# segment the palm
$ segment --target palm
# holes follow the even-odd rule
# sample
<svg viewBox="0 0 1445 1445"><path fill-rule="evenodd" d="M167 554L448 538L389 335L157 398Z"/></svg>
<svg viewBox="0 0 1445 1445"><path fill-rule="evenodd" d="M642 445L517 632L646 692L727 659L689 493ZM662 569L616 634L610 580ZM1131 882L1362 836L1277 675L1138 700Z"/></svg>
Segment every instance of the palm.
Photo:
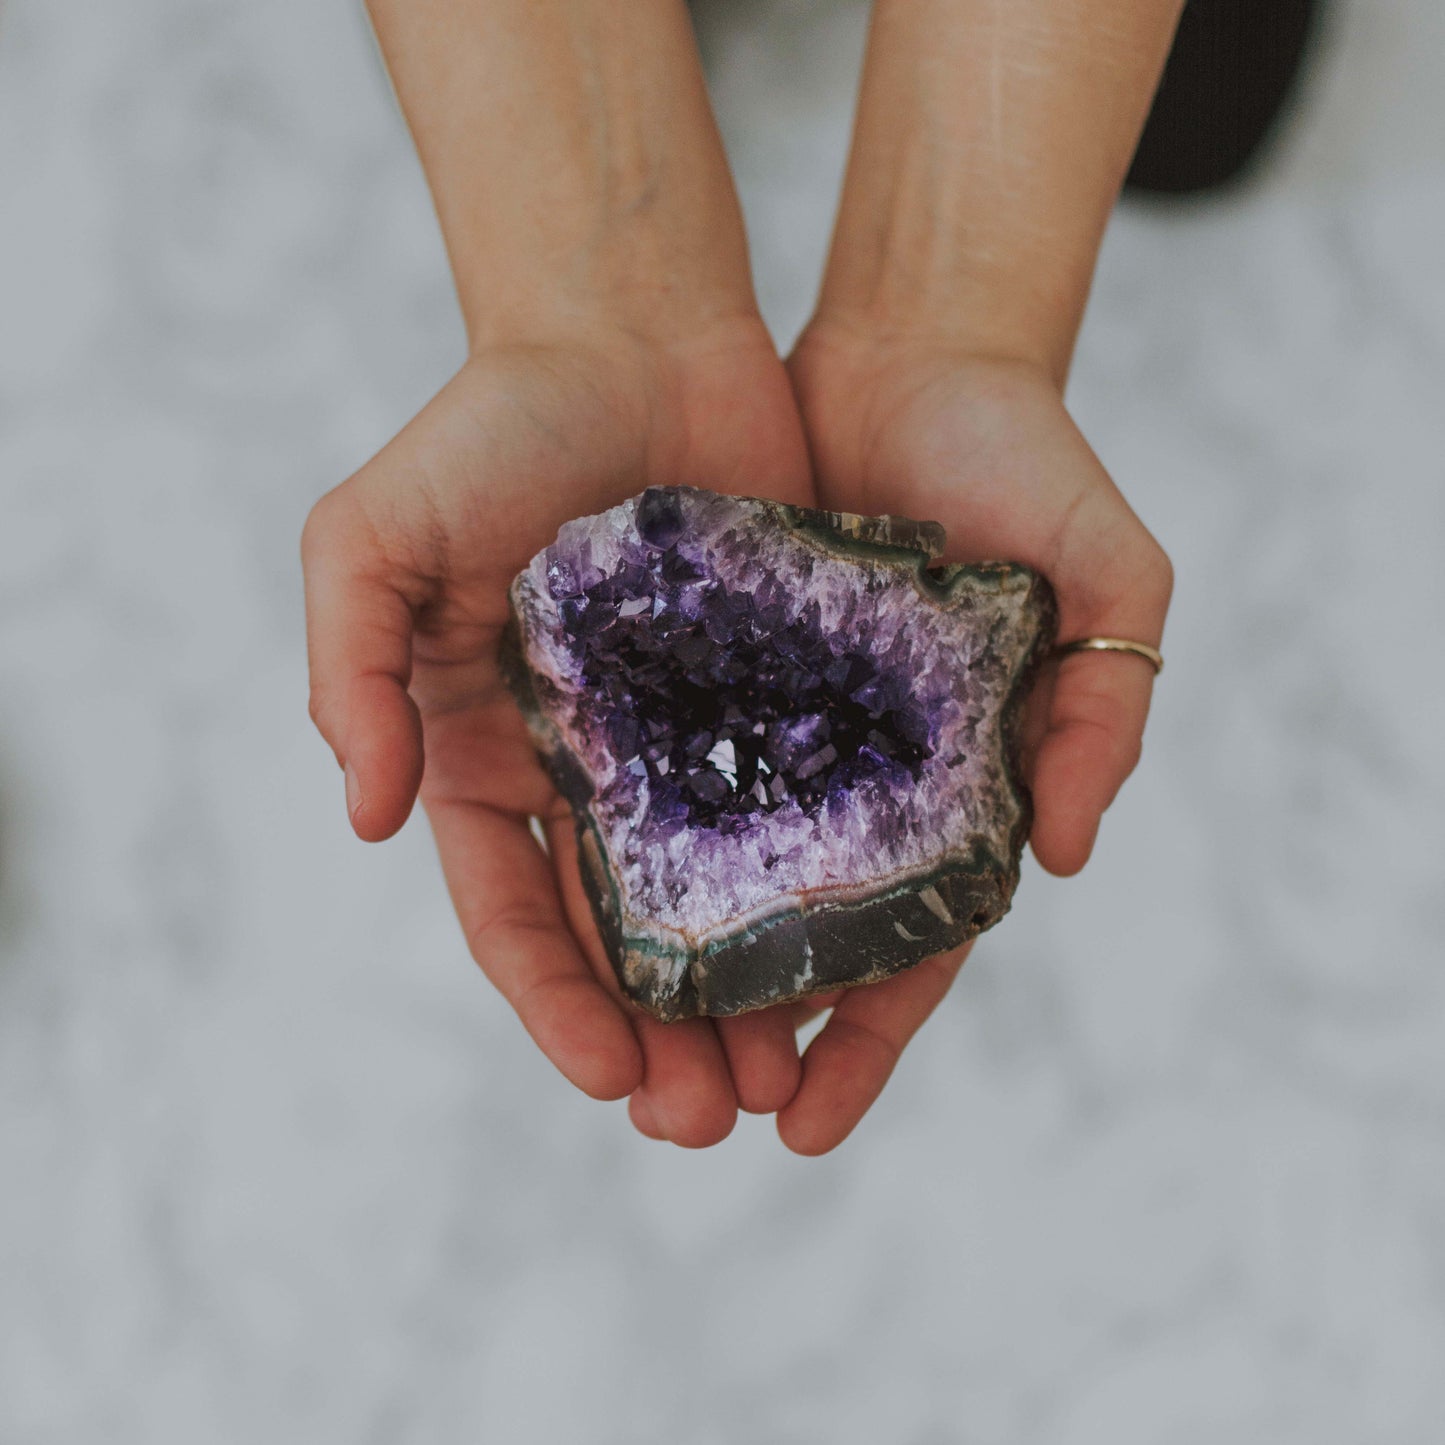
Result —
<svg viewBox="0 0 1445 1445"><path fill-rule="evenodd" d="M814 331L791 362L814 444L818 492L827 505L858 510L891 510L944 522L955 560L1020 560L1049 576L1059 597L1061 639L1108 633L1157 643L1172 583L1168 560L1127 504L1067 414L1050 378L1023 364L967 359L929 345L874 347L863 353L850 338ZM1100 815L1135 763L1148 705L1150 674L1135 658L1096 655L1070 658L1047 681L1031 709L1031 774L1037 811L1031 846L1044 865L1061 874L1077 871L1088 858Z"/></svg>
<svg viewBox="0 0 1445 1445"><path fill-rule="evenodd" d="M599 1098L630 1094L632 1118L644 1132L694 1146L714 1142L729 1130L738 1108L778 1113L784 1140L806 1153L838 1144L877 1097L904 1046L953 981L963 950L843 996L800 1064L792 1027L806 1007L663 1026L622 1003L582 893L567 810L546 778L496 666L510 580L568 519L603 509L649 485L685 483L806 503L813 498L809 447L822 502L844 510L896 512L945 521L958 556L1019 558L1043 569L1057 584L1066 630L1127 630L1132 607L1143 618L1133 634L1147 637L1161 558L1043 382L1023 370L963 364L945 356L836 345L814 328L791 362L793 389L756 317L659 351L619 335L478 357L369 465L317 505L305 538L314 708L320 727L346 764L353 825L364 838L386 838L402 823L420 786L458 913L473 953L545 1052L572 1081ZM1123 774L1106 753L1128 739L1130 697L1143 727L1139 676L1063 670L1035 768L1035 851L1060 870L1082 864L1102 800ZM531 838L530 818L547 827L546 853Z"/></svg>
<svg viewBox="0 0 1445 1445"><path fill-rule="evenodd" d="M515 1007L541 1047L576 1084L601 1098L633 1093L638 1125L686 1143L709 1143L729 1129L738 1104L766 1112L780 1107L797 1087L797 1054L787 1014L663 1027L622 1005L583 897L565 808L539 763L498 670L497 655L511 578L572 517L604 509L652 483L687 483L806 502L811 498L806 452L787 380L760 322L720 330L659 357L613 336L603 346L496 353L473 360L380 456L320 504L307 530L317 720L347 762L353 822L363 837L385 838L404 821L426 756L421 788L458 914L477 960ZM532 816L547 826L550 857L530 836ZM346 698L337 698L336 673L349 674Z"/></svg>
<svg viewBox="0 0 1445 1445"><path fill-rule="evenodd" d="M428 807L461 801L522 815L556 813L556 798L498 673L497 654L511 580L568 519L608 508L649 484L682 482L806 499L807 472L795 423L772 348L748 342L710 355L694 375L668 377L647 368L617 372L614 358L603 371L584 355L491 359L469 363L396 445L428 458L409 500L431 553L420 561L434 589L418 612L410 690L424 722L427 768L421 795ZM661 406L671 411L665 432L647 424ZM760 422L751 431L736 424L741 414Z"/></svg>

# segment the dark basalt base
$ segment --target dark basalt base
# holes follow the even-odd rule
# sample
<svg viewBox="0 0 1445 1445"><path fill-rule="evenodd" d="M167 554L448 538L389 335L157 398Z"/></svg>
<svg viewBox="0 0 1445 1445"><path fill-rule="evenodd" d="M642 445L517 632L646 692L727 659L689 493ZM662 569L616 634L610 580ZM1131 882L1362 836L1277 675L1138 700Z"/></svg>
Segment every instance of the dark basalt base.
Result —
<svg viewBox="0 0 1445 1445"><path fill-rule="evenodd" d="M822 512L682 488L652 489L602 515L569 523L515 580L503 667L544 760L576 815L582 873L602 936L626 993L659 1019L732 1014L884 977L976 936L1008 911L1029 820L1029 800L1017 773L1017 713L1036 668L1054 640L1053 596L1042 577L1012 564L937 567L944 540L938 525Z"/></svg>

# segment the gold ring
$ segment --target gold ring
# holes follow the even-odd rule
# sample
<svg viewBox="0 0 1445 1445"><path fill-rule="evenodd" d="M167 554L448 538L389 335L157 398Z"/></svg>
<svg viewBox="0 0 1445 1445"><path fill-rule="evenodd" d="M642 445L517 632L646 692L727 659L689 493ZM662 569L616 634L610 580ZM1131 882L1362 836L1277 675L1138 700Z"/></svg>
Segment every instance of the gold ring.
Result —
<svg viewBox="0 0 1445 1445"><path fill-rule="evenodd" d="M1112 651L1128 653L1142 658L1150 663L1156 676L1163 670L1164 660L1161 653L1152 646L1132 640L1110 637L1089 637L1059 645L1056 651L1060 655L1086 651Z"/></svg>

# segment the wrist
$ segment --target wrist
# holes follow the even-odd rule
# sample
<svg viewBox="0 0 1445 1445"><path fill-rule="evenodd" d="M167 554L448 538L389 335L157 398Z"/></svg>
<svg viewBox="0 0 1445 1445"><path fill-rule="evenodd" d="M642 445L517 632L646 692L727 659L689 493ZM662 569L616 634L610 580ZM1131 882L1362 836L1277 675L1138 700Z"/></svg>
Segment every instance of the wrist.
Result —
<svg viewBox="0 0 1445 1445"><path fill-rule="evenodd" d="M1049 390L1062 398L1064 377L1036 338L1023 333L954 323L950 317L840 302L834 305L820 305L799 337L788 364L805 398L811 390L827 395L854 390L871 396L883 385L925 386L931 378L968 376L979 387L1002 386Z"/></svg>
<svg viewBox="0 0 1445 1445"><path fill-rule="evenodd" d="M597 351L619 346L635 354L680 359L696 351L758 345L760 337L773 346L751 290L676 280L675 284L661 284L655 276L618 274L606 284L561 277L504 283L505 295L476 306L463 306L470 356L533 348L563 351Z"/></svg>
<svg viewBox="0 0 1445 1445"><path fill-rule="evenodd" d="M1096 246L1038 227L1023 227L976 216L941 179L928 195L900 185L886 197L864 196L853 206L845 196L813 322L824 331L866 337L880 346L942 350L1038 367L1063 387L1092 278Z"/></svg>
<svg viewBox="0 0 1445 1445"><path fill-rule="evenodd" d="M511 247L506 236L486 236L463 252L453 245L452 268L471 350L546 337L561 338L580 330L626 331L640 339L667 345L759 317L739 221L735 241L722 215L705 238L693 215L680 220L623 216L597 225L556 217L549 236L536 235L530 247Z"/></svg>
<svg viewBox="0 0 1445 1445"><path fill-rule="evenodd" d="M1016 316L1003 309L992 310L972 286L953 289L934 298L918 294L902 305L890 304L888 297L830 298L816 309L805 336L826 341L826 349L864 347L891 361L929 357L948 358L958 365L1033 372L1062 395L1072 359L1075 327L1038 324L1034 318Z"/></svg>
<svg viewBox="0 0 1445 1445"><path fill-rule="evenodd" d="M742 219L710 107L683 0L548 0L434 0L422 7L399 0L368 0L387 60L431 186L473 348L528 330L539 316L610 311L664 327L685 328L720 308L729 312L752 300Z"/></svg>
<svg viewBox="0 0 1445 1445"><path fill-rule="evenodd" d="M1088 295L1098 248L1168 48L1180 0L916 0L876 0L850 158L819 311L880 332L925 332L960 350L1011 357L1046 368L1062 386Z"/></svg>

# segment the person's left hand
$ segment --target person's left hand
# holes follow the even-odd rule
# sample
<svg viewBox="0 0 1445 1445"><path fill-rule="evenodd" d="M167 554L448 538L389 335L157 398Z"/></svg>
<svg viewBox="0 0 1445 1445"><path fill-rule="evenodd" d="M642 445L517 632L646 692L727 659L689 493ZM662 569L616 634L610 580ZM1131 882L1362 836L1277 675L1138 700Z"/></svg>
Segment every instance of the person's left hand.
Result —
<svg viewBox="0 0 1445 1445"><path fill-rule="evenodd" d="M814 320L788 362L808 435L820 503L832 509L942 521L948 531L947 561L1021 561L1048 576L1059 599L1061 640L1107 634L1159 645L1173 581L1169 560L1123 498L1066 412L1058 386L1044 370L1021 362L977 358L927 337L875 336L834 322ZM1102 814L1138 760L1153 678L1150 664L1135 656L1098 652L1071 656L1047 670L1027 710L1025 767L1036 807L1029 846L1045 869L1058 874L1075 874L1089 857ZM822 1152L842 1140L876 1098L905 1044L945 994L969 950L936 957L882 984L848 991L805 1054L802 1085L778 1121L785 1141L802 1152Z"/></svg>

